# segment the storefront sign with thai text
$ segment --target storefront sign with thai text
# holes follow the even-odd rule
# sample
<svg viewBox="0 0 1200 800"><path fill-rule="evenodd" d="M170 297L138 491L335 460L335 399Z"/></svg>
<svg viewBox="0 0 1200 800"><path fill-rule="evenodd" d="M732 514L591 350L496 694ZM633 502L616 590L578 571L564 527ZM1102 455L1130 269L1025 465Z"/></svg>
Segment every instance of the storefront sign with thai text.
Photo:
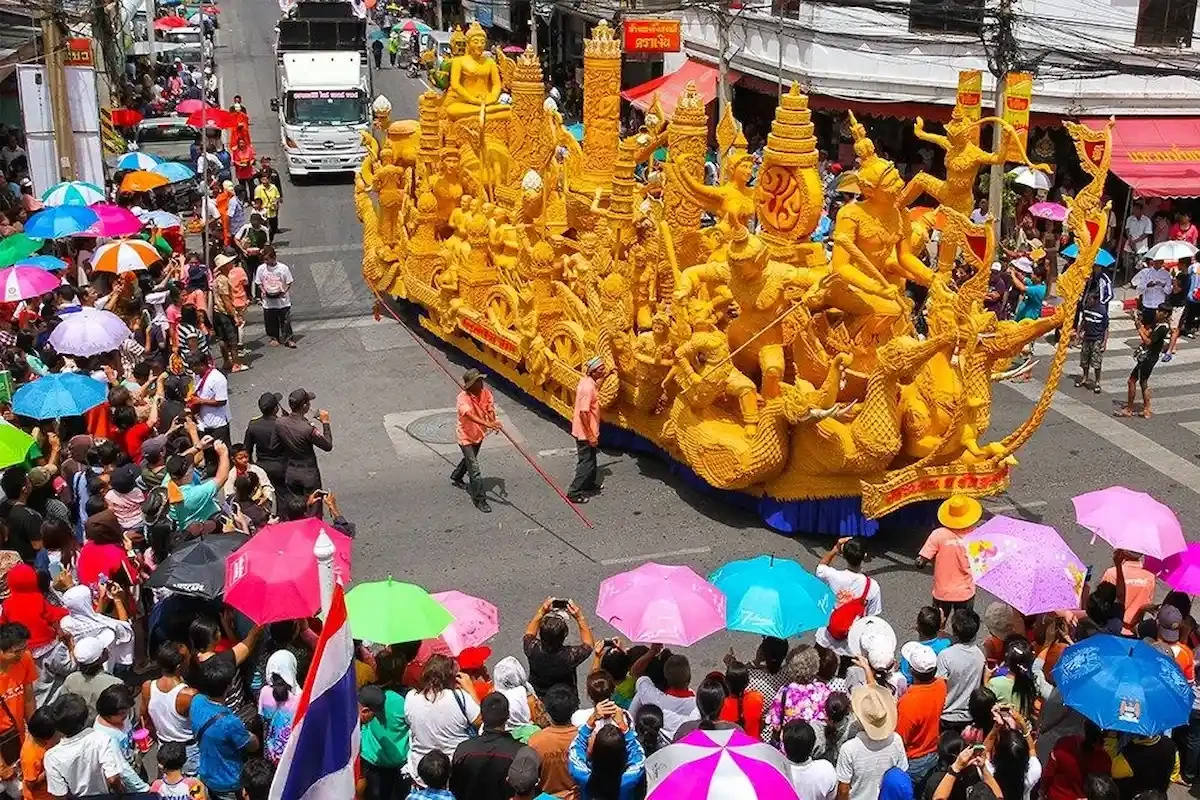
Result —
<svg viewBox="0 0 1200 800"><path fill-rule="evenodd" d="M659 19L626 19L622 23L625 53L654 53L679 52L681 48L681 24L679 20Z"/></svg>

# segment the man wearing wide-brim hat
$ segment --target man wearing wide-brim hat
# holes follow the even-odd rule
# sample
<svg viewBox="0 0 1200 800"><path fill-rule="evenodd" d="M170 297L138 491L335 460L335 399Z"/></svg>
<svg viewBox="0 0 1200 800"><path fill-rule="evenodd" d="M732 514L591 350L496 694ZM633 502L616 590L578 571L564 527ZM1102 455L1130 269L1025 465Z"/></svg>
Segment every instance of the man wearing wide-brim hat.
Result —
<svg viewBox="0 0 1200 800"><path fill-rule="evenodd" d="M895 699L886 687L872 683L855 688L851 695L851 708L862 729L857 735L844 743L839 750L836 774L839 785L837 793L838 797L859 798L878 798L884 775L894 766L906 770L908 763L903 740L896 734L897 720L897 707Z"/></svg>
<svg viewBox="0 0 1200 800"><path fill-rule="evenodd" d="M568 498L575 503L586 503L589 494L600 490L597 471L597 451L600 426L600 412L597 379L604 376L604 364L602 356L594 356L585 365L585 374L577 384L572 421L572 434L576 440L577 460L574 478L567 492Z"/></svg>
<svg viewBox="0 0 1200 800"><path fill-rule="evenodd" d="M473 367L465 372L462 379L463 388L456 400L457 423L456 428L456 439L462 453L462 458L451 474L451 483L462 488L464 475L468 478L468 489L475 507L485 513L491 513L491 508L486 499L478 463L478 455L482 442L489 431L500 431L502 426L496 418L494 399L491 392L484 383L485 375Z"/></svg>
<svg viewBox="0 0 1200 800"><path fill-rule="evenodd" d="M976 589L963 538L974 530L982 515L982 506L978 500L969 496L956 494L943 502L938 511L940 526L931 533L918 555L917 566L922 567L933 562L933 578L932 595L934 604L946 618L957 608L973 608Z"/></svg>

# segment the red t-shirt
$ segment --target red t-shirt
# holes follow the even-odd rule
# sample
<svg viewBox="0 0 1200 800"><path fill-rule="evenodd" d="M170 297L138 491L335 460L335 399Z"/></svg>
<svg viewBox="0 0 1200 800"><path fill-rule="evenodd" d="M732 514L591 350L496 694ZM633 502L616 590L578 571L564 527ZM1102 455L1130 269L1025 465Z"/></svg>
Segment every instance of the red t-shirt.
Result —
<svg viewBox="0 0 1200 800"><path fill-rule="evenodd" d="M730 722L741 725L746 734L757 741L760 737L764 713L764 698L758 691L749 690L743 693L742 702L742 716L739 720L737 697L726 697L719 716L720 720Z"/></svg>
<svg viewBox="0 0 1200 800"><path fill-rule="evenodd" d="M1084 781L1088 774L1111 774L1111 759L1102 746L1096 746L1089 754L1082 751L1083 736L1078 735L1061 738L1055 745L1043 770L1042 785L1047 800L1077 800L1085 796Z"/></svg>
<svg viewBox="0 0 1200 800"><path fill-rule="evenodd" d="M128 429L119 433L117 441L123 452L134 462L140 464L142 460L142 443L153 434L147 422L139 421Z"/></svg>

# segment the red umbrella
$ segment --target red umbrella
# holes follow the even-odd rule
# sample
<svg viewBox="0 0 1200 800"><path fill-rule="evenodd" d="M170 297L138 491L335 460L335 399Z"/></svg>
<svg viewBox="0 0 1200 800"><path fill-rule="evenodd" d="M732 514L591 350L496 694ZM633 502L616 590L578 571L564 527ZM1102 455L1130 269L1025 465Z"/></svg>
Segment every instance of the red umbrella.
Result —
<svg viewBox="0 0 1200 800"><path fill-rule="evenodd" d="M181 17L172 15L155 20L152 26L157 30L167 30L184 27L188 27L188 22Z"/></svg>
<svg viewBox="0 0 1200 800"><path fill-rule="evenodd" d="M188 116L186 122L188 126L199 128L207 127L212 128L232 129L236 126L238 118L243 115L216 108L202 109L191 112Z"/></svg>
<svg viewBox="0 0 1200 800"><path fill-rule="evenodd" d="M258 624L310 617L320 609L320 584L317 563L312 551L318 536L324 530L335 546L334 566L336 579L345 584L350 580L351 540L321 520L312 517L300 520L265 526L245 545L226 560L225 601Z"/></svg>
<svg viewBox="0 0 1200 800"><path fill-rule="evenodd" d="M119 127L131 127L135 126L143 119L143 115L135 109L121 108L115 108L111 113L111 120L114 126Z"/></svg>
<svg viewBox="0 0 1200 800"><path fill-rule="evenodd" d="M181 101L177 104L175 109L178 114L191 114L200 111L206 107L204 101L197 99L186 99ZM209 106L210 110L213 107Z"/></svg>

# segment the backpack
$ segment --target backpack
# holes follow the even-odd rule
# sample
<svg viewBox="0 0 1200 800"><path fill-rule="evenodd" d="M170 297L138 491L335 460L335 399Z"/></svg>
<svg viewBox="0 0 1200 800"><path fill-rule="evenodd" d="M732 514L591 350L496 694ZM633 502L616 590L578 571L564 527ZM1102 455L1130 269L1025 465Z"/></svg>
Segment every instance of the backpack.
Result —
<svg viewBox="0 0 1200 800"><path fill-rule="evenodd" d="M202 289L206 291L209 289L209 273L204 264L198 262L190 265L188 269L186 285L190 289Z"/></svg>
<svg viewBox="0 0 1200 800"><path fill-rule="evenodd" d="M276 298L282 297L286 292L285 283L282 276L273 270L264 268L261 283L262 291L267 297Z"/></svg>
<svg viewBox="0 0 1200 800"><path fill-rule="evenodd" d="M871 579L866 576L866 584L861 595L837 607L831 614L826 628L830 637L840 640L845 640L853 623L860 618L866 615L866 601L872 585Z"/></svg>

